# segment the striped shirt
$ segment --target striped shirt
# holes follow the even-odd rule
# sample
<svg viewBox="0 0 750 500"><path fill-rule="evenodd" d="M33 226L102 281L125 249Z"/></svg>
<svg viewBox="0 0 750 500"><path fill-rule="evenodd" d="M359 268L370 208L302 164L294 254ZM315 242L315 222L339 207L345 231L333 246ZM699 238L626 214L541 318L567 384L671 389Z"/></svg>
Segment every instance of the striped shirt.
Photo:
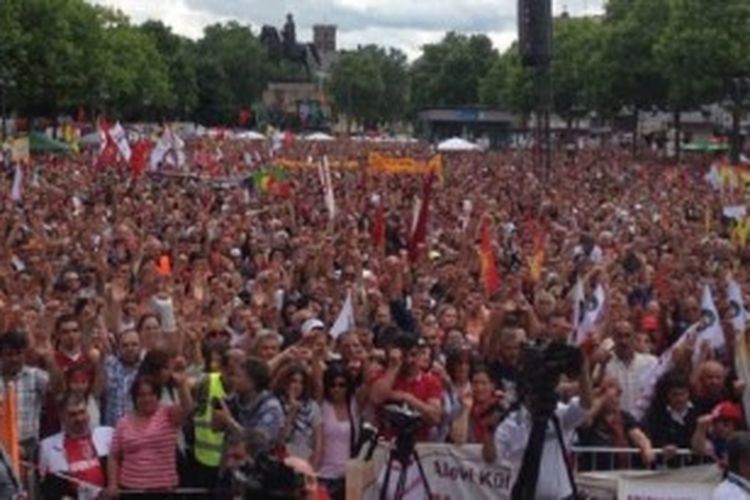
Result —
<svg viewBox="0 0 750 500"><path fill-rule="evenodd" d="M179 428L171 422L168 407L160 406L154 414L147 419L138 418L134 413L125 415L118 423L114 433L111 450L111 457L119 461L119 486L129 489L156 490L166 490L174 488L178 485L176 461L177 433Z"/></svg>

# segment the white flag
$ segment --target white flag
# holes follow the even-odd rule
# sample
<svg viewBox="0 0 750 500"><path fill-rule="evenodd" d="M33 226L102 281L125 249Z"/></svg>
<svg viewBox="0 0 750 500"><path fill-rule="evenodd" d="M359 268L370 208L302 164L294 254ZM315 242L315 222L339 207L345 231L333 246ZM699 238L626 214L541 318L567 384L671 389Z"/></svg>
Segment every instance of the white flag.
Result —
<svg viewBox="0 0 750 500"><path fill-rule="evenodd" d="M641 389L640 395L636 403L636 406L633 412L633 416L639 421L643 419L650 406L654 396L656 386L660 378L666 374L673 366L673 360L672 358L674 349L688 342L693 342L699 333L700 323L696 323L688 328L680 337L677 341L660 355L657 363L648 371L644 373L640 381Z"/></svg>
<svg viewBox="0 0 750 500"><path fill-rule="evenodd" d="M342 334L350 331L355 325L355 319L351 291L349 291L345 301L337 318L329 332L330 336L336 339Z"/></svg>
<svg viewBox="0 0 750 500"><path fill-rule="evenodd" d="M118 121L108 132L111 138L114 142L122 159L129 163L131 156L131 149L128 140L127 134L121 125Z"/></svg>
<svg viewBox="0 0 750 500"><path fill-rule="evenodd" d="M325 202L329 215L331 221L335 220L336 208L329 163L326 155L323 160L323 175L325 195Z"/></svg>
<svg viewBox="0 0 750 500"><path fill-rule="evenodd" d="M747 311L745 308L741 289L738 283L734 279L730 279L727 284L728 288L728 295L730 307L732 324L736 334L744 334L747 320Z"/></svg>
<svg viewBox="0 0 750 500"><path fill-rule="evenodd" d="M11 192L11 200L15 202L20 202L22 198L22 190L24 173L20 164L16 164Z"/></svg>
<svg viewBox="0 0 750 500"><path fill-rule="evenodd" d="M712 349L718 349L725 346L725 339L724 334L709 285L705 285L703 291L701 305L701 318L698 335L698 340L696 352L700 352L699 348L702 342L707 341Z"/></svg>
<svg viewBox="0 0 750 500"><path fill-rule="evenodd" d="M572 320L573 330L571 333L570 343L576 343L578 337L577 332L583 320L583 313L586 307L584 290L582 282L579 277L572 291L573 309L573 316Z"/></svg>
<svg viewBox="0 0 750 500"><path fill-rule="evenodd" d="M580 345L586 341L597 323L602 319L603 315L606 298L603 286L599 283L595 288L591 297L586 300L583 290L583 284L579 280L574 291L575 304L574 309L578 323L575 329L575 344Z"/></svg>

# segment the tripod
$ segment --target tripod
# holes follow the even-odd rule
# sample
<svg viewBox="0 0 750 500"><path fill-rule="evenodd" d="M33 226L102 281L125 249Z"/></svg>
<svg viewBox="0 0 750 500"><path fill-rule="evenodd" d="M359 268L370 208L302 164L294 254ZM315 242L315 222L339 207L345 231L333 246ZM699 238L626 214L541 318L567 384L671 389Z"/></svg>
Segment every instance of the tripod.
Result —
<svg viewBox="0 0 750 500"><path fill-rule="evenodd" d="M567 455L560 424L557 414L553 413L532 416L532 428L520 471L513 487L511 496L512 500L534 500L539 474L539 469L544 448L546 431L550 420L552 421L555 431L557 442L559 443L572 493L572 498L577 499L578 495L577 489L570 466L567 460Z"/></svg>
<svg viewBox="0 0 750 500"><path fill-rule="evenodd" d="M391 473L394 461L398 461L400 465L400 469L396 484L393 500L402 500L404 496L405 492L409 464L413 460L417 465L421 481L424 487L426 498L431 498L431 491L420 459L415 449L415 445L413 435L399 435L396 439L396 447L390 451L383 483L380 492L379 500L389 500L387 496Z"/></svg>

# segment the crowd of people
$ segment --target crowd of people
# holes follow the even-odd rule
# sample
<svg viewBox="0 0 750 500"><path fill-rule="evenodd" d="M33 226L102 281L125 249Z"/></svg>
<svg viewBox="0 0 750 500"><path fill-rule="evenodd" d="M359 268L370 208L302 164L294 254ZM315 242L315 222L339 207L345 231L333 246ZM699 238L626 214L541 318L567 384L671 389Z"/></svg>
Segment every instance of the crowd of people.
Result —
<svg viewBox="0 0 750 500"><path fill-rule="evenodd" d="M219 499L237 496L236 471L272 455L302 474L307 498L345 498L345 463L356 454L364 423L376 426L385 439L394 435L382 411L387 404L405 404L421 416L416 441L482 445L485 459L521 466L535 404L523 367L528 342L568 342L577 327L575 289L580 282L588 306L600 289L605 303L585 334L580 375L560 380L558 413L568 445L638 449L637 457L580 457L578 469L669 465L678 449L693 449L692 460L725 463L728 439L747 426L741 399L746 385L734 368L735 329L725 283L730 279L749 292L748 250L733 237L733 222L721 214L725 205L738 203L744 193L715 191L703 180L710 160L700 157L675 166L647 156L638 160L615 146L555 154L549 172L531 151L446 154L442 174L426 197L422 176L373 174L365 168L368 149L427 160L433 153L428 144L370 144L341 139L329 143L287 143L275 154L295 159L355 160L361 168L332 169L336 214L330 217L317 167L284 171L285 192L160 172L135 176L125 167L94 168L91 154L34 158L26 168L21 201L10 200L15 168L7 161L0 182L0 361L3 395L12 382L18 403L18 430L24 470L36 470L43 498L60 498L86 491L112 498L164 498L171 492L195 488ZM222 149L221 176L247 175L273 161L265 144L229 140L209 146ZM682 335L709 319L701 310L704 287L711 289L726 340L722 349ZM541 463L546 472L536 491L542 498L564 498L570 495L562 457L545 450ZM500 286L488 286L480 232L488 224ZM414 247L412 233L422 210L413 210L416 197L429 205L426 238ZM354 320L345 331L330 332L347 298L351 299ZM654 381L647 377L669 349L669 367ZM188 158L208 143L188 140ZM384 214L384 239L377 238L378 214ZM651 382L655 382L647 407L639 408ZM186 171L200 174L189 159Z"/></svg>

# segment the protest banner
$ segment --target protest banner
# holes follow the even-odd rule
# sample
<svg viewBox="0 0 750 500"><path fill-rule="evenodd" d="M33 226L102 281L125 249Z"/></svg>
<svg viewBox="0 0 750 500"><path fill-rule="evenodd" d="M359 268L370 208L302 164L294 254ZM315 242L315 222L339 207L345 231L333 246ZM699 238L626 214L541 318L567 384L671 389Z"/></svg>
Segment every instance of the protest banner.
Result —
<svg viewBox="0 0 750 500"><path fill-rule="evenodd" d="M509 498L512 486L512 472L509 466L486 463L481 455L481 446L477 445L455 446L446 444L425 444L417 445L416 450L420 458L432 494L431 499L448 500L456 500L468 498L476 500L502 499ZM376 450L371 461L354 460L347 467L347 498L357 500L378 500L384 479L389 450L382 446ZM420 481L417 466L411 465L407 472L405 500L426 498ZM398 464L394 463L390 476L388 491L392 493L395 489L400 469Z"/></svg>
<svg viewBox="0 0 750 500"><path fill-rule="evenodd" d="M30 159L30 143L28 137L23 137L12 140L10 148L11 154L11 161L14 163L28 163Z"/></svg>
<svg viewBox="0 0 750 500"><path fill-rule="evenodd" d="M386 156L376 152L371 152L368 157L369 170L375 173L380 173L396 175L401 174L417 174L421 175L433 173L441 180L443 176L443 164L442 155L435 155L429 161L421 160L410 157L398 157Z"/></svg>

